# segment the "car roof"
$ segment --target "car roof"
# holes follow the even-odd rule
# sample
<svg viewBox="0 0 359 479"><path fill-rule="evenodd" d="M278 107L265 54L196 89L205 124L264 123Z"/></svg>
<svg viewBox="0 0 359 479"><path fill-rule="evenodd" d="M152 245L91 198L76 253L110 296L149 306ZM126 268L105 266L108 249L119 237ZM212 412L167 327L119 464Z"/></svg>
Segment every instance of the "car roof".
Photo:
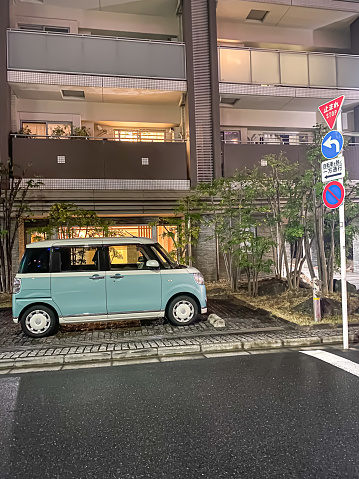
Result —
<svg viewBox="0 0 359 479"><path fill-rule="evenodd" d="M100 237L96 238L84 238L62 239L57 239L40 241L32 243L26 245L26 248L46 248L64 246L81 246L104 245L111 245L134 244L156 244L156 241L148 238L136 237Z"/></svg>

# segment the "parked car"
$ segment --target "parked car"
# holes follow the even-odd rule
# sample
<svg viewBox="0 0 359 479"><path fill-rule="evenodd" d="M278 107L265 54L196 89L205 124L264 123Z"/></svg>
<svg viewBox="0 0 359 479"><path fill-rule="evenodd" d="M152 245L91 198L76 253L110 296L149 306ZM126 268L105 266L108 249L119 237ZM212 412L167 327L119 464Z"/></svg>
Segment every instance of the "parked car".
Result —
<svg viewBox="0 0 359 479"><path fill-rule="evenodd" d="M53 334L57 331L59 323L64 324L110 320L120 320L167 317L172 324L180 326L192 324L198 314L207 312L206 301L206 293L203 276L197 269L177 264L161 246L149 238L125 238L94 238L58 240L50 240L29 244L21 261L19 271L14 280L13 307L13 319L15 323L20 322L23 332L29 336L38 338Z"/></svg>

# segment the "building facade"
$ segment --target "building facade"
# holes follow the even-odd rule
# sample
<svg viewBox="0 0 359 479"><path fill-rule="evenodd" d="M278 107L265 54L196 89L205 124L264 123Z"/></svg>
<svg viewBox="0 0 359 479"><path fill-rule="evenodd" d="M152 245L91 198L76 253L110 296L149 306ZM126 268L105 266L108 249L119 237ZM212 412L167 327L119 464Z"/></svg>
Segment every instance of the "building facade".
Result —
<svg viewBox="0 0 359 479"><path fill-rule="evenodd" d="M137 235L160 237L161 231L151 225L158 217L171 215L177 201L198 183L232 175L235 170L253 166L265 154L285 151L289 159L302 161L315 124L320 120L317 111L318 105L344 94L343 127L351 142L345 154L350 179L359 180L359 150L355 140L359 132L359 2L339 0L280 0L274 1L204 0L5 0L0 3L0 161L10 160L26 170L26 178L41 177L42 186L28 197L36 220L40 225L52 204L61 201L72 202L111 220L113 227ZM214 241L203 241L196 250L196 263L209 281L216 278L215 247ZM31 238L29 231L35 226L25 224L19 236L19 253Z"/></svg>

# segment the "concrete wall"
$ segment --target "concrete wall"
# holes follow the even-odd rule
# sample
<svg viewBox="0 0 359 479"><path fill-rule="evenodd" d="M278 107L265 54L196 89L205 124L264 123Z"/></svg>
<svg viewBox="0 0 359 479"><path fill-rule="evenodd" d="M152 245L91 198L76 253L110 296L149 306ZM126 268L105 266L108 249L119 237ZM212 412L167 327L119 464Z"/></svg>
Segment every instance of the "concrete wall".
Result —
<svg viewBox="0 0 359 479"><path fill-rule="evenodd" d="M63 27L69 27L71 33L77 33L81 30L105 30L117 32L139 32L151 34L176 36L178 32L178 26L174 11L172 16L139 15L110 12L96 10L98 3L94 6L94 10L84 10L75 8L71 8L74 2L59 1L59 6L53 6L41 4L20 2L20 0L15 0L11 10L11 28L17 28L18 23L45 25L51 25ZM1 0L4 2L9 0Z"/></svg>
<svg viewBox="0 0 359 479"><path fill-rule="evenodd" d="M316 112L290 111L266 110L253 110L229 108L221 108L220 112L221 118L221 126L234 127L240 127L241 126L249 128L251 127L264 128L286 129L290 128L295 130L312 128L316 123Z"/></svg>
<svg viewBox="0 0 359 479"><path fill-rule="evenodd" d="M24 138L12 138L13 163L26 169L26 177L58 178L67 179L124 179L187 180L187 170L185 144L180 142L130 142L99 140L75 139L46 139ZM142 165L142 158L148 159L149 165ZM58 156L64 157L64 162L59 163Z"/></svg>
<svg viewBox="0 0 359 479"><path fill-rule="evenodd" d="M94 122L97 123L116 122L116 126L126 126L141 127L150 126L154 127L171 126L175 126L180 124L180 108L176 106L158 105L124 104L92 102L70 101L34 100L26 99L17 99L16 104L17 115L16 122L20 129L20 120L31 121L39 121L43 120L52 121L72 121L74 126L80 126L82 121Z"/></svg>

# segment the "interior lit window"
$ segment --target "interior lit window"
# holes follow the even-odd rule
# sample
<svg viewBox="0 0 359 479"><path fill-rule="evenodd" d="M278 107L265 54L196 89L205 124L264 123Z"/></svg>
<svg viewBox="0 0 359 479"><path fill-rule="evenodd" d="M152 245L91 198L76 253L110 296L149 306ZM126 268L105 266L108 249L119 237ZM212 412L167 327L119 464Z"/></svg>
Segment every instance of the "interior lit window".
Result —
<svg viewBox="0 0 359 479"><path fill-rule="evenodd" d="M47 126L47 135L52 136L50 135L61 136L70 136L71 134L72 128L70 123L48 123Z"/></svg>
<svg viewBox="0 0 359 479"><path fill-rule="evenodd" d="M51 122L47 121L31 122L22 121L21 126L22 130L28 132L28 134L39 136L49 136L53 135L60 136L67 136L71 135L72 129L72 122Z"/></svg>
<svg viewBox="0 0 359 479"><path fill-rule="evenodd" d="M114 130L114 136L115 140L119 141L142 142L164 142L166 137L166 132L163 130L124 130Z"/></svg>
<svg viewBox="0 0 359 479"><path fill-rule="evenodd" d="M46 136L46 123L24 122L22 124L22 131L27 132L32 135L45 136Z"/></svg>
<svg viewBox="0 0 359 479"><path fill-rule="evenodd" d="M145 225L132 225L130 226L110 226L107 234L111 237L132 237L153 238L153 232L152 227ZM58 239L65 239L69 237L74 238L97 237L102 237L105 233L102 229L94 227L90 228L72 228L71 232L69 233L66 228L60 229L58 233ZM157 226L157 240L168 252L175 251L174 240L165 233L169 231L176 234L176 226ZM45 234L33 231L31 233L31 242L41 241L47 239Z"/></svg>

